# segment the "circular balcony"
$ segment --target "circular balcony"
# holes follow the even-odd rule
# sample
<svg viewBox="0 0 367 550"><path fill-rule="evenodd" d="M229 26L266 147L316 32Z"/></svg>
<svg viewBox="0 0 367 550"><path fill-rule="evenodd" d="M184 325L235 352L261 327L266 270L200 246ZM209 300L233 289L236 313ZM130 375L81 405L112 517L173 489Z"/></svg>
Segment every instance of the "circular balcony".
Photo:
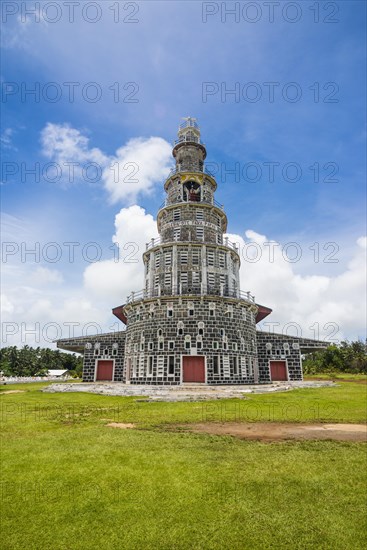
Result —
<svg viewBox="0 0 367 550"><path fill-rule="evenodd" d="M232 242L226 237L223 244L213 243L206 243L203 241L163 241L159 236L158 238L152 239L146 244L146 251L147 251L160 245L184 244L188 245L192 244L196 245L201 244L209 246L219 246L229 248L233 250L238 254L239 252L239 247L237 243Z"/></svg>
<svg viewBox="0 0 367 550"><path fill-rule="evenodd" d="M175 202L170 202L166 199L159 207L158 212L164 208L168 206L175 206L175 205L184 203L185 204L197 204L195 205L204 204L211 205L216 207L223 211L224 211L224 205L220 203L213 198L204 198L200 200L190 200L190 198L187 200L175 200Z"/></svg>
<svg viewBox="0 0 367 550"><path fill-rule="evenodd" d="M211 296L216 297L231 298L243 301L251 304L255 304L255 296L248 291L243 291L230 289L224 285L212 287L201 284L188 286L182 285L174 285L164 286L160 285L156 288L148 290L143 290L131 293L126 300L126 304L132 303L147 299L162 297L191 296Z"/></svg>

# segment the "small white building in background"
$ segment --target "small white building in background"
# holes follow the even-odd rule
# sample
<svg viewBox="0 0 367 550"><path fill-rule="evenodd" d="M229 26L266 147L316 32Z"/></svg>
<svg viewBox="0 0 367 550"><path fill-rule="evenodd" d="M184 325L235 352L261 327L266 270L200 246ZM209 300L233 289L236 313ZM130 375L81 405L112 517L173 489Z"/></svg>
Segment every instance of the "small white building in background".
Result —
<svg viewBox="0 0 367 550"><path fill-rule="evenodd" d="M52 370L48 370L47 375L48 377L63 378L67 378L69 377L68 370L54 369L50 369Z"/></svg>

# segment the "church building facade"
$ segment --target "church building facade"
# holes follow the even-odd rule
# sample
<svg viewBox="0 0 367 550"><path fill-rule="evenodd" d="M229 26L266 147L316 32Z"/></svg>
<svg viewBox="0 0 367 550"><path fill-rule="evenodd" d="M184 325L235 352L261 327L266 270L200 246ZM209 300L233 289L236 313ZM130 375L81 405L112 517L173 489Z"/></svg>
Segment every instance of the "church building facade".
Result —
<svg viewBox="0 0 367 550"><path fill-rule="evenodd" d="M59 348L84 353L83 382L114 381L136 384L178 385L183 383L200 384L246 384L269 383L276 380L302 380L301 353L327 347L325 342L258 331L256 324L271 313L271 309L257 303L251 292L240 290L240 257L238 247L226 237L227 217L223 207L215 199L217 184L214 177L205 168L206 151L196 119L188 117L180 126L172 152L176 165L164 184L166 198L157 215L159 238L149 242L143 255L144 271L144 288L137 292L132 292L124 304L113 309L113 313L127 328L119 332L59 340L57 344Z"/></svg>

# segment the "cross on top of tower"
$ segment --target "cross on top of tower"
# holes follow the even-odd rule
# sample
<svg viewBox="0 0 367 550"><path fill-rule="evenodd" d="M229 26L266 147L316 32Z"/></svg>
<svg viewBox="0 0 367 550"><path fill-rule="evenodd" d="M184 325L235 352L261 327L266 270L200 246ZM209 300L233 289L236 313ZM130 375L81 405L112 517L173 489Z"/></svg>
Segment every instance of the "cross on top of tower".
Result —
<svg viewBox="0 0 367 550"><path fill-rule="evenodd" d="M189 127L199 129L199 127L197 123L197 119L194 117L182 117L182 120L185 121L181 123L179 127L180 130Z"/></svg>

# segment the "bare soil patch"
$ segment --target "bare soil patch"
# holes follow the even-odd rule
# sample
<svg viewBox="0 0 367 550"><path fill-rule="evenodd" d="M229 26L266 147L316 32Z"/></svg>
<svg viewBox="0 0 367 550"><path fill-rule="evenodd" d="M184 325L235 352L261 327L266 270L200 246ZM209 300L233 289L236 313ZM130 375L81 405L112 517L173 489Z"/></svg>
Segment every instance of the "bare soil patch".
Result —
<svg viewBox="0 0 367 550"><path fill-rule="evenodd" d="M25 390L5 390L7 391L2 391L1 390L0 395L5 394L10 394L25 393Z"/></svg>
<svg viewBox="0 0 367 550"><path fill-rule="evenodd" d="M120 423L112 422L108 424L107 423L107 427L110 427L124 429L132 429L136 428L136 425L132 423Z"/></svg>
<svg viewBox="0 0 367 550"><path fill-rule="evenodd" d="M230 435L242 439L266 441L293 440L325 440L348 441L355 441L359 442L367 441L367 426L363 424L308 424L285 423L196 423L198 424L181 425L180 428L185 428L194 433L205 433L215 435Z"/></svg>

